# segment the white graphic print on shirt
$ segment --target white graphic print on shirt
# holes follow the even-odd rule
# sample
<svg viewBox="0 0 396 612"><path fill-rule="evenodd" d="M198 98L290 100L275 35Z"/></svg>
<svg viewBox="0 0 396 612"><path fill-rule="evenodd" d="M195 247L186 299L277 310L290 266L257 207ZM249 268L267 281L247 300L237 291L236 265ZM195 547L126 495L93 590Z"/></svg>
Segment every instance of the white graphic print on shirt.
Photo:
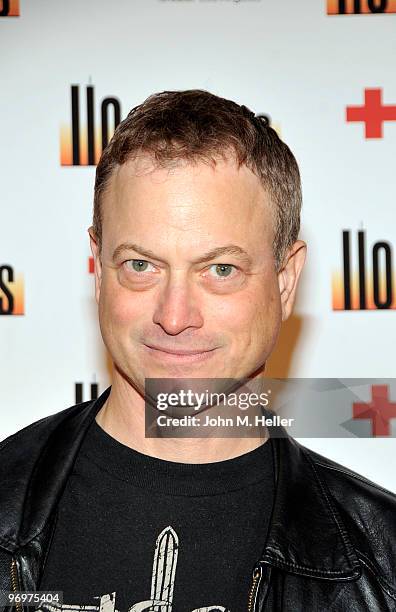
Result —
<svg viewBox="0 0 396 612"><path fill-rule="evenodd" d="M168 525L157 537L155 548L152 575L150 599L133 604L127 612L172 612L173 606L173 595L178 555L179 541L177 534L172 527ZM69 604L64 603L60 606L54 606L54 602L49 605L41 605L37 612L54 612L58 610L65 612L119 612L115 607L116 592L95 597L100 600L98 606ZM231 612L228 608L218 605L210 605L194 609L190 612Z"/></svg>

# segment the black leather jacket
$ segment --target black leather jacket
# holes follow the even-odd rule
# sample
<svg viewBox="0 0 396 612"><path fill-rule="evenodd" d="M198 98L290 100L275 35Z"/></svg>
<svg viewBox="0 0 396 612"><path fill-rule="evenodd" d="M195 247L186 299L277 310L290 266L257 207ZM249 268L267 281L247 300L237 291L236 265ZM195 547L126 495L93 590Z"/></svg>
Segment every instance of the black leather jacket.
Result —
<svg viewBox="0 0 396 612"><path fill-rule="evenodd" d="M266 546L253 572L250 598L245 611L323 612L379 612L396 611L396 496L348 469L304 447L291 438L273 437L276 488L275 501ZM110 387L97 400L76 405L31 424L0 443L0 589L4 591L21 590L30 591L39 590L40 580L54 528L58 503L86 430L109 395Z"/></svg>

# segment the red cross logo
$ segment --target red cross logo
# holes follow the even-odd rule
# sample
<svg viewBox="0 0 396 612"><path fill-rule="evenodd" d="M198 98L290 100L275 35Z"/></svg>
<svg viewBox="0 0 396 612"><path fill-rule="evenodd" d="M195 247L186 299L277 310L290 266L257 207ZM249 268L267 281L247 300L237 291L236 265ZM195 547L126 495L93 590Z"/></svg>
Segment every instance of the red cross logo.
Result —
<svg viewBox="0 0 396 612"><path fill-rule="evenodd" d="M365 138L383 138L383 121L396 121L396 105L382 105L382 91L379 87L374 89L364 89L364 106L350 106L346 107L346 122L365 122Z"/></svg>
<svg viewBox="0 0 396 612"><path fill-rule="evenodd" d="M390 420L396 417L396 402L390 402L388 395L388 385L371 385L372 401L368 403L358 402L353 404L353 419L371 419L372 433L373 437L380 436L390 436Z"/></svg>

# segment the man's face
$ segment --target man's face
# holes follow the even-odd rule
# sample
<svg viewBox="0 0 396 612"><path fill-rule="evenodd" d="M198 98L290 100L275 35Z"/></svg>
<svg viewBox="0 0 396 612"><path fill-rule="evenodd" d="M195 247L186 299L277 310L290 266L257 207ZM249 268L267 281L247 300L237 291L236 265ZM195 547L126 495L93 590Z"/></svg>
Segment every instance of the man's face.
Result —
<svg viewBox="0 0 396 612"><path fill-rule="evenodd" d="M181 165L171 169L156 169L147 158L140 161L127 162L114 172L102 201L103 211L102 255L100 261L96 242L91 240L96 266L96 296L99 306L99 320L104 341L118 370L143 391L145 378L240 378L261 373L276 341L282 319L288 316L281 300L281 277L275 271L272 251L273 233L272 213L266 193L257 177L244 165L238 170L234 160L219 161L215 167L202 163ZM193 355L172 354L166 351L191 351Z"/></svg>

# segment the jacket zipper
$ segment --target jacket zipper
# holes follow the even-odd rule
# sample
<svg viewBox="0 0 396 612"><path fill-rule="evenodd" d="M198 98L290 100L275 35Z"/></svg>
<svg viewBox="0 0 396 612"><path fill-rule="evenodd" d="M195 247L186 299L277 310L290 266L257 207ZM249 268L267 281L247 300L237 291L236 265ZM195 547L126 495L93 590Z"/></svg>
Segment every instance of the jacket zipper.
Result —
<svg viewBox="0 0 396 612"><path fill-rule="evenodd" d="M248 612L254 612L256 607L255 606L258 588L262 577L263 570L261 565L254 567L253 574L253 578L251 586L248 597Z"/></svg>
<svg viewBox="0 0 396 612"><path fill-rule="evenodd" d="M13 592L15 593L20 590L19 589L19 585L17 567L17 563L15 558L12 558L11 565L11 581ZM17 612L22 612L23 609L22 604L19 600L18 602L15 602L15 605Z"/></svg>

